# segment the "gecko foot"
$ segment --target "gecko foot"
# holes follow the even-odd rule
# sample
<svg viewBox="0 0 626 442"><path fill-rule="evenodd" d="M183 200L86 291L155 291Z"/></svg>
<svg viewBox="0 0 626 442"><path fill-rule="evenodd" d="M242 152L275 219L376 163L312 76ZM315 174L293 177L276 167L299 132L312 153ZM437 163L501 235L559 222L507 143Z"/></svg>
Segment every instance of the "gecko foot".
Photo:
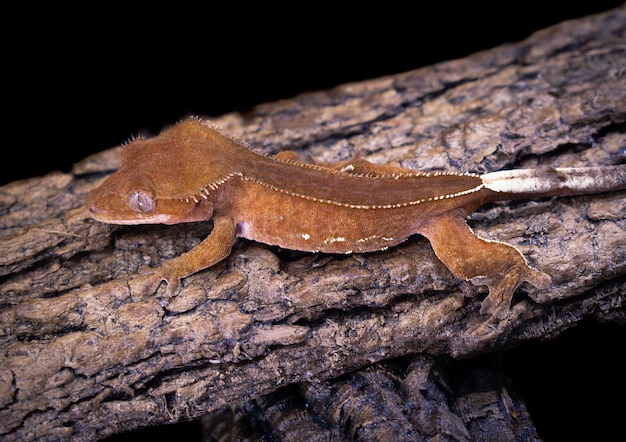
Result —
<svg viewBox="0 0 626 442"><path fill-rule="evenodd" d="M139 272L146 276L140 285L140 290L143 295L155 294L162 282L166 282L166 289L163 297L170 298L176 295L180 287L180 278L170 275L165 265L155 269L153 268L145 269Z"/></svg>
<svg viewBox="0 0 626 442"><path fill-rule="evenodd" d="M533 269L526 265L522 267L513 266L501 275L496 275L489 277L477 277L470 280L473 284L480 285L487 285L489 289L489 295L482 301L480 312L500 319L506 318L509 313L514 292L521 283L525 281L538 288L547 288L551 281L550 276L546 274Z"/></svg>

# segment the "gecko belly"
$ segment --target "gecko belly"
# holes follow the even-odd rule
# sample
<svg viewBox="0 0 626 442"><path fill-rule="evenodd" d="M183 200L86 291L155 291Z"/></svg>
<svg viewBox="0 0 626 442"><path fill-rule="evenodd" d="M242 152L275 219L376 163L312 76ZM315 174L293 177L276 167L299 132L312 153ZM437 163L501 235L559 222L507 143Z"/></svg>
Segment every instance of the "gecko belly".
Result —
<svg viewBox="0 0 626 442"><path fill-rule="evenodd" d="M312 252L337 253L352 253L382 250L405 241L414 231L406 217L407 208L389 209L386 217L382 221L379 213L364 209L353 209L320 202L321 210L312 210L310 201L304 203L293 197L288 210L284 210L285 206L273 205L261 212L249 213L238 221L238 236L267 244L276 245L284 248Z"/></svg>
<svg viewBox="0 0 626 442"><path fill-rule="evenodd" d="M368 200L359 200L354 197L357 192L349 188L339 197L333 196L323 199L305 194L293 194L283 190L264 187L258 183L242 180L233 193L234 205L226 207L237 227L237 236L263 243L300 251L334 253L372 252L386 249L402 242L415 233L419 233L424 223L453 207L464 206L465 199L471 202L474 197L471 192L450 198L436 198L424 199L407 192L406 201L387 205L373 204Z"/></svg>

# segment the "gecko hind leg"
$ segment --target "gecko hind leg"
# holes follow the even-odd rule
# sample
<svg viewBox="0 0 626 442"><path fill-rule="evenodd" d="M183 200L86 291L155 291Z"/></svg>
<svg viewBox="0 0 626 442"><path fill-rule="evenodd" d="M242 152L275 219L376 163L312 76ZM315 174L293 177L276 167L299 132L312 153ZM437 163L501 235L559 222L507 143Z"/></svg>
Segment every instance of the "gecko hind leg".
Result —
<svg viewBox="0 0 626 442"><path fill-rule="evenodd" d="M282 151L272 156L276 159L282 161L300 164L311 164L328 169L342 172L354 175L366 175L372 177L394 174L406 174L408 169L392 166L375 164L363 159L354 159L332 163L318 162L306 163L300 160L299 156L294 151Z"/></svg>
<svg viewBox="0 0 626 442"><path fill-rule="evenodd" d="M378 176L396 174L406 174L408 169L387 165L381 165L372 163L364 159L355 159L329 164L320 164L329 168L351 174L357 175Z"/></svg>
<svg viewBox="0 0 626 442"><path fill-rule="evenodd" d="M294 151L282 151L273 155L272 157L276 159L281 161L294 163L305 164L300 158Z"/></svg>
<svg viewBox="0 0 626 442"><path fill-rule="evenodd" d="M490 294L483 300L481 307L481 313L491 315L501 319L508 315L513 295L518 286L525 281L539 288L546 288L551 280L550 276L529 267L523 255L515 248L507 244L482 239L475 235L467 224L461 211L457 211L431 218L419 232L428 238L437 256L455 276L468 280L475 285L487 285Z"/></svg>

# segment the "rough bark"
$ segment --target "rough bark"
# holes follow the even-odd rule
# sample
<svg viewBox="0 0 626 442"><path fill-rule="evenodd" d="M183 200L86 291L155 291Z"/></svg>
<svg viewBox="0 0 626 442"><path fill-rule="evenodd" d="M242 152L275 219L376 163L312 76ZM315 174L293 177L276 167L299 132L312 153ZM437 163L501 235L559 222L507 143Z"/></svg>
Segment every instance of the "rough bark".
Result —
<svg viewBox="0 0 626 442"><path fill-rule="evenodd" d="M472 226L480 235L517 245L535 267L553 276L552 288L543 292L528 286L519 291L509 319L486 326L478 310L483 294L453 277L435 257L427 242L418 236L386 252L349 256L316 256L239 241L229 259L186 280L179 296L141 295L141 268L175 256L198 243L210 230L210 224L130 227L111 226L91 221L83 209L86 193L117 167L116 148L81 161L70 174L56 173L10 184L0 189L0 344L0 434L4 440L92 440L136 428L197 418L216 409L204 423L218 423L230 404L259 409L276 435L291 424L299 431L322 420L329 437L371 438L384 425L399 436L469 439L504 433L536 437L520 403L498 381L489 395L451 393L428 379L441 371L440 358L466 358L508 348L522 341L552 337L587 317L619 324L626 323L626 193L498 204L484 208L471 217ZM520 42L406 73L343 86L256 107L249 115L228 114L215 121L265 152L295 150L303 157L325 162L357 157L429 171L448 170L482 172L521 167L606 165L624 162L626 153L626 6L612 11L551 27ZM375 392L363 397L379 399L372 407L350 407L359 385L369 385ZM499 403L502 426L480 421L479 411ZM282 407L290 396L310 402L312 408ZM452 406L435 405L434 397L453 398ZM388 416L376 412L376 403L387 403ZM518 420L505 422L506 416L517 412Z"/></svg>

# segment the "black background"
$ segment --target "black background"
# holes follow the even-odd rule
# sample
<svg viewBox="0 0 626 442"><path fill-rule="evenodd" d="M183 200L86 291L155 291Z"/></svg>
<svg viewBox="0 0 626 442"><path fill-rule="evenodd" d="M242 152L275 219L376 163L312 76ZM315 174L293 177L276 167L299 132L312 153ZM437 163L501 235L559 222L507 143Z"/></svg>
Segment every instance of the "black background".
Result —
<svg viewBox="0 0 626 442"><path fill-rule="evenodd" d="M310 9L274 10L236 6L225 13L212 9L152 8L146 11L57 9L26 11L5 18L15 26L4 33L2 64L5 118L1 184L58 170L69 171L72 164L90 154L119 144L139 133L152 134L188 115L215 116L231 111L244 111L257 104L293 96L302 92L327 88L347 82L370 79L460 57L505 43L522 40L533 32L561 21L611 9L620 4L620 1L571 2L565 7L551 9L549 2L503 3L499 6L481 6L465 1L463 6L442 2L400 7L392 2L340 11L332 7Z"/></svg>
<svg viewBox="0 0 626 442"><path fill-rule="evenodd" d="M330 6L298 4L273 9L236 5L226 12L219 4L205 8L175 8L167 5L139 11L117 10L95 5L91 9L35 7L6 14L2 61L5 120L0 184L57 170L69 171L73 163L90 154L120 144L134 134L152 134L188 115L214 116L233 111L245 112L256 104L294 96L299 93L406 71L433 63L461 57L505 43L522 40L535 31L561 21L603 11L619 5L621 1L563 2L502 2L498 5L434 3L360 5L357 10L338 10L339 4ZM622 434L626 367L621 358L626 337L625 327L585 324L550 342L525 344L505 356L504 362L523 394L544 440L561 440L573 436ZM617 401L612 408L606 401Z"/></svg>

